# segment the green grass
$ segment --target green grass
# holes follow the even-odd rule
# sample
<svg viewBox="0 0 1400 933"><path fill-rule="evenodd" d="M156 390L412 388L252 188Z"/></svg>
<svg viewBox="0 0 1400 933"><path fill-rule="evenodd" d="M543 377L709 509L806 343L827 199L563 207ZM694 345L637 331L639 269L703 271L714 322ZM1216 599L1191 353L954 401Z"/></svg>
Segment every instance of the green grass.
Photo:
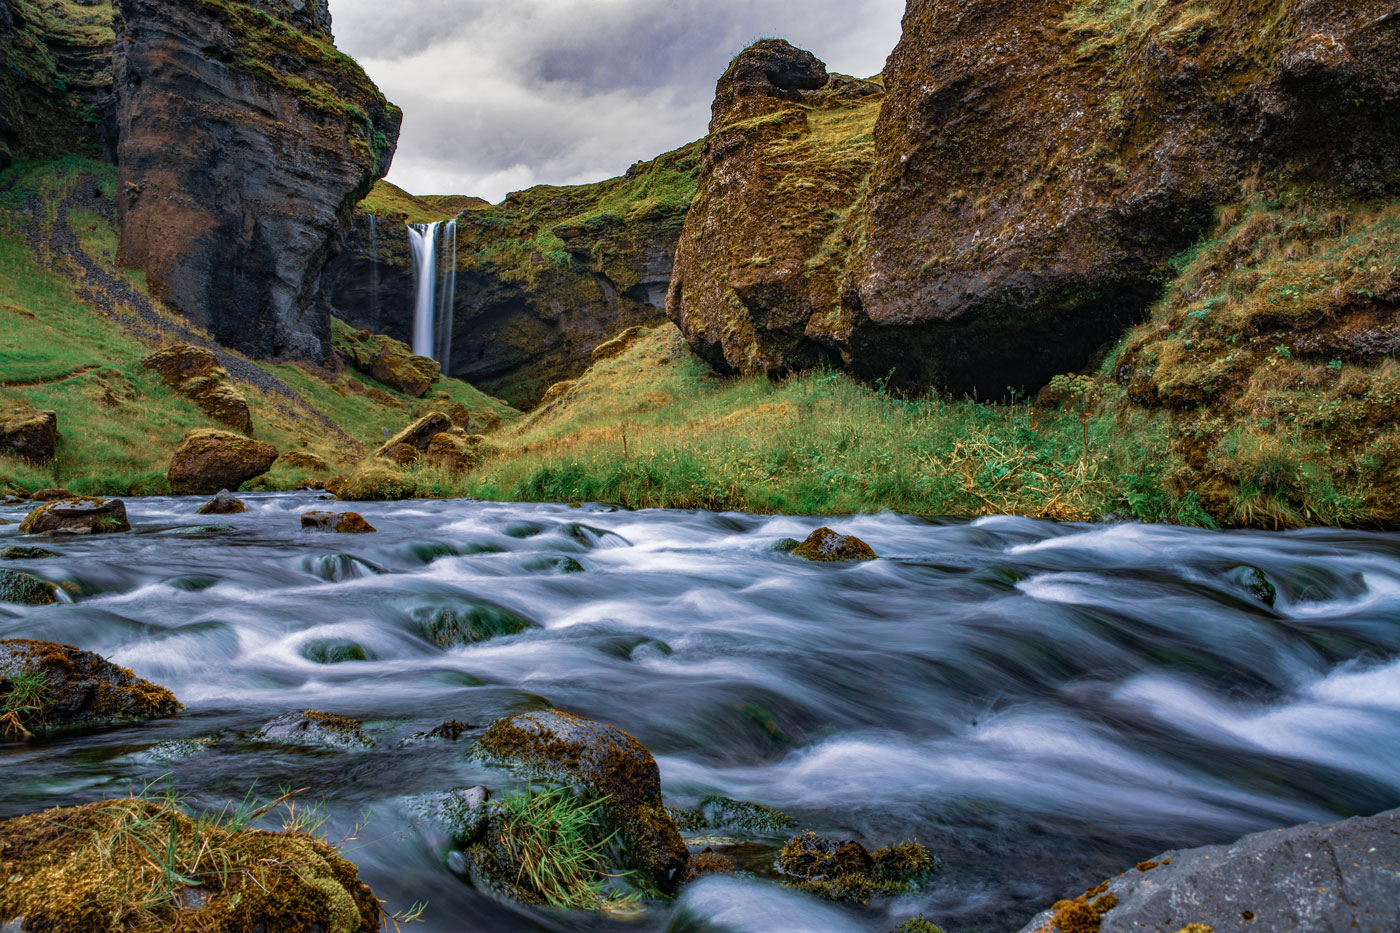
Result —
<svg viewBox="0 0 1400 933"><path fill-rule="evenodd" d="M3 674L9 683L9 689L0 699L0 739L16 735L30 736L33 729L41 728L44 716L51 704L47 694L50 679L43 671L23 669Z"/></svg>

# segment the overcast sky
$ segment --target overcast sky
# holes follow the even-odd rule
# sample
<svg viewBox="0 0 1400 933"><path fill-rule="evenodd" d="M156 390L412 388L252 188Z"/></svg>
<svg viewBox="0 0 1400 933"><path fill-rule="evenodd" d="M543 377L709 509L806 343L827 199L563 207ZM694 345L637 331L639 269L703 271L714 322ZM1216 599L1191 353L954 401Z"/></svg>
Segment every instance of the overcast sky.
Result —
<svg viewBox="0 0 1400 933"><path fill-rule="evenodd" d="M831 70L863 77L879 73L899 36L904 0L410 0L331 0L337 44L354 57L406 115L390 180L416 194L469 194L499 201L506 193L538 184L576 184L616 176L638 159L648 159L705 135L715 82L735 54L756 38L781 37L814 52Z"/></svg>

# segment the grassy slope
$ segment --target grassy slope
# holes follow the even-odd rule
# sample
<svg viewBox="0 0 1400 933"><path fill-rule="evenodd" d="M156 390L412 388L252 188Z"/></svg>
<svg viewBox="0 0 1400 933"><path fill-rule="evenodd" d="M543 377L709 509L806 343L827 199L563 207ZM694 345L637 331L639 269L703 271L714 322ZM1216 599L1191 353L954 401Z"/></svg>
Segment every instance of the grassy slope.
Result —
<svg viewBox="0 0 1400 933"><path fill-rule="evenodd" d="M48 163L20 163L0 176L0 396L22 399L58 413L62 438L56 463L41 469L0 456L0 488L12 485L29 490L59 484L79 492L118 494L163 492L169 455L185 430L218 426L192 403L174 394L139 361L154 348L120 320L102 315L80 295L83 274L61 260L53 268L38 259L24 239L20 208L27 193L41 195L45 208L44 226L54 223L54 206L82 176L95 175L115 186L111 166L74 158ZM355 462L382 440L384 428L395 432L432 401L413 400L351 371L334 375L291 364L259 364L302 396L305 405L240 384L252 408L256 434L284 451L301 448L342 466ZM116 235L108 221L85 211L73 211L68 218L86 253L109 268L116 253ZM508 418L514 412L457 380L445 380L436 388L473 409L489 408ZM300 472L277 466L266 480L271 485L290 485L302 477ZM347 436L339 436L309 414L308 407L329 417ZM128 273L129 279L141 287L141 277Z"/></svg>

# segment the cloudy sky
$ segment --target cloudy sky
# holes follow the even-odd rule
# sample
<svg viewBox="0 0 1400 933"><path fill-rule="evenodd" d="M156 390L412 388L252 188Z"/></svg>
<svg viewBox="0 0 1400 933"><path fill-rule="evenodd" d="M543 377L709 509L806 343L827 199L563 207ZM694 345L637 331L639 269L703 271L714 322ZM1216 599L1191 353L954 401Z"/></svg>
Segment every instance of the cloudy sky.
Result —
<svg viewBox="0 0 1400 933"><path fill-rule="evenodd" d="M359 61L390 99L406 111L391 181L417 194L467 193L498 201L508 192L538 184L578 184L621 174L632 163L678 147L705 134L715 82L733 55L758 37L780 36L819 55L832 70L864 77L880 72L899 35L904 0L410 0L331 0L337 44Z"/></svg>

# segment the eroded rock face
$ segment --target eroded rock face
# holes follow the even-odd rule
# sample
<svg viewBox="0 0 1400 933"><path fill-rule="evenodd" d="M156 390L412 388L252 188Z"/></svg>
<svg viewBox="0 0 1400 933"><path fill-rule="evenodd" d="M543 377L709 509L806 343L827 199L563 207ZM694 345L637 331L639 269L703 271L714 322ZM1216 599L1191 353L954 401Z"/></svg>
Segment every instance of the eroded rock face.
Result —
<svg viewBox="0 0 1400 933"><path fill-rule="evenodd" d="M330 19L323 0L263 0L206 4L197 0L121 0L114 63L118 99L121 250L124 263L143 270L168 304L210 331L220 343L260 356L304 358L323 363L330 360L329 321L312 303L323 266L338 246L356 203L389 167L401 117L353 61L335 49L328 34Z"/></svg>
<svg viewBox="0 0 1400 933"><path fill-rule="evenodd" d="M1330 824L1313 823L1285 830L1256 833L1229 845L1167 852L1109 881L1091 897L1077 899L1107 906L1096 898L1112 896L1115 906L1102 912L1101 933L1134 933L1145 930L1178 930L1196 923L1217 933L1253 933L1262 929L1299 933L1332 933L1400 930L1400 810L1379 815ZM1070 902L1037 916L1020 933L1052 933L1061 911L1083 913Z"/></svg>
<svg viewBox="0 0 1400 933"><path fill-rule="evenodd" d="M131 529L124 504L121 500L90 497L77 497L53 500L34 509L21 524L19 529L22 534L86 535L125 532Z"/></svg>
<svg viewBox="0 0 1400 933"><path fill-rule="evenodd" d="M46 464L54 459L59 438L57 415L54 411L41 411L26 403L0 399L0 454L9 454L36 464Z"/></svg>
<svg viewBox="0 0 1400 933"><path fill-rule="evenodd" d="M230 433L211 430L196 430L186 434L174 453L167 477L176 495L212 494L222 490L239 488L243 483L267 473L279 455L274 445Z"/></svg>
<svg viewBox="0 0 1400 933"><path fill-rule="evenodd" d="M685 877L689 854L674 822L662 803L659 770L652 755L633 737L614 727L556 710L520 714L494 723L479 742L479 751L489 759L520 767L578 786L592 797L607 798L605 809L656 884L663 891L671 891Z"/></svg>
<svg viewBox="0 0 1400 933"><path fill-rule="evenodd" d="M433 412L424 416L385 442L375 456L384 457L395 448L401 446L406 446L421 453L426 451L435 436L452 428L451 420L443 413Z"/></svg>
<svg viewBox="0 0 1400 933"><path fill-rule="evenodd" d="M194 402L212 418L245 434L251 434L253 425L247 399L224 367L220 365L215 354L207 349L186 344L178 344L149 355L142 360L143 366L159 374L168 387L180 395Z"/></svg>
<svg viewBox="0 0 1400 933"><path fill-rule="evenodd" d="M441 377L441 367L434 359L414 355L407 344L387 336L361 331L352 331L336 339L337 349L344 354L348 363L356 370L395 390L416 398L422 398Z"/></svg>
<svg viewBox="0 0 1400 933"><path fill-rule="evenodd" d="M27 732L39 732L45 729L76 725L146 720L171 715L182 707L168 690L137 677L129 670L115 666L97 655L72 646L24 639L0 640L0 697L15 690L18 677L37 675L43 679L42 700L20 723Z"/></svg>

